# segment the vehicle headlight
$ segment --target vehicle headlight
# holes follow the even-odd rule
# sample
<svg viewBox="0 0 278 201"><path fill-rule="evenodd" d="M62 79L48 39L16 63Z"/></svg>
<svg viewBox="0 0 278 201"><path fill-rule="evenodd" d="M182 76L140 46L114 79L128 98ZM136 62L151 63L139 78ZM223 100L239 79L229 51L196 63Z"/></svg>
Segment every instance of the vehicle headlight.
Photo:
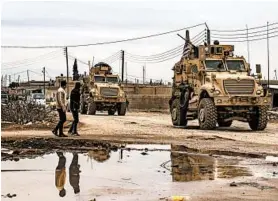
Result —
<svg viewBox="0 0 278 201"><path fill-rule="evenodd" d="M259 95L263 92L261 90L257 90L256 93L258 95Z"/></svg>
<svg viewBox="0 0 278 201"><path fill-rule="evenodd" d="M215 89L214 94L219 95L222 93L218 90L216 90Z"/></svg>

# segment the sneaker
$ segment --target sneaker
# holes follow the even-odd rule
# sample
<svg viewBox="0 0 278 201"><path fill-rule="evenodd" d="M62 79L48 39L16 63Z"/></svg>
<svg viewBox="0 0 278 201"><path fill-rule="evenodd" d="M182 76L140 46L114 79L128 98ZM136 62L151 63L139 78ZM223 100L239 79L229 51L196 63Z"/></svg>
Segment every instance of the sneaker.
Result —
<svg viewBox="0 0 278 201"><path fill-rule="evenodd" d="M56 136L58 136L58 135L57 131L53 130L52 129L52 133Z"/></svg>
<svg viewBox="0 0 278 201"><path fill-rule="evenodd" d="M72 133L73 136L80 136L77 132L76 133Z"/></svg>
<svg viewBox="0 0 278 201"><path fill-rule="evenodd" d="M60 136L58 137L69 137L63 133L62 133L58 135Z"/></svg>

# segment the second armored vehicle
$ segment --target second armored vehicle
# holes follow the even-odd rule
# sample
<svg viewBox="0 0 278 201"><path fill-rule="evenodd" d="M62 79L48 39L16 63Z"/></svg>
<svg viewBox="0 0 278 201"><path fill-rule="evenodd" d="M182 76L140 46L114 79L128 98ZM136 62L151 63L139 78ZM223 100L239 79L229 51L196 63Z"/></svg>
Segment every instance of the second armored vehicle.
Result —
<svg viewBox="0 0 278 201"><path fill-rule="evenodd" d="M89 76L85 77L83 80L81 100L81 113L84 114L95 115L97 111L108 111L108 115L114 115L117 110L118 115L123 116L126 114L127 104L127 100L126 95L120 82L118 75L112 74L112 68L107 64L103 62L99 62L95 66L91 68Z"/></svg>

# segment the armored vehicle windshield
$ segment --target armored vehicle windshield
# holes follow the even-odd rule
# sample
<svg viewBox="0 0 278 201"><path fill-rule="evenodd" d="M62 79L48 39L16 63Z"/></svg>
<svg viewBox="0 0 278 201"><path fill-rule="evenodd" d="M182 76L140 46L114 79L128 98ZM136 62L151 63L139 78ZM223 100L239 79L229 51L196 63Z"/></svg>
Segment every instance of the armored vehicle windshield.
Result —
<svg viewBox="0 0 278 201"><path fill-rule="evenodd" d="M244 62L243 60L226 60L226 62L228 70L244 71L246 71L245 67Z"/></svg>
<svg viewBox="0 0 278 201"><path fill-rule="evenodd" d="M206 69L209 71L225 71L223 60L207 60L205 61Z"/></svg>
<svg viewBox="0 0 278 201"><path fill-rule="evenodd" d="M94 76L95 83L96 82L105 82L105 77L103 76Z"/></svg>
<svg viewBox="0 0 278 201"><path fill-rule="evenodd" d="M118 77L106 77L106 82L117 83L119 82Z"/></svg>

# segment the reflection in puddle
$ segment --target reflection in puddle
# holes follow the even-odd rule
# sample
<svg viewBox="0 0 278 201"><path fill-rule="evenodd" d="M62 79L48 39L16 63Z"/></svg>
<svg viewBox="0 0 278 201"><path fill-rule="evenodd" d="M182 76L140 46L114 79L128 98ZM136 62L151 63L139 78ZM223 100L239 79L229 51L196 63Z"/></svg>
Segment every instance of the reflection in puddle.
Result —
<svg viewBox="0 0 278 201"><path fill-rule="evenodd" d="M179 150L183 150L183 146L176 145L172 145L171 150L172 150L171 154L172 170L172 177L173 181L186 182L190 181L203 180L213 180L217 178L231 178L241 176L253 176L246 167L242 167L238 166L238 161L230 159L225 158L217 158L202 154L198 154L186 153Z"/></svg>
<svg viewBox="0 0 278 201"><path fill-rule="evenodd" d="M84 200L92 200L99 197L103 200L111 200L112 198L118 200L147 200L144 198L151 198L156 199L160 197L183 193L185 188L187 193L193 192L197 189L205 189L208 182L221 182L220 178L231 178L239 176L249 176L251 175L247 168L239 166L239 161L231 157L223 157L218 156L214 157L202 154L186 153L183 146L155 145L129 145L123 146L117 150L112 149L108 146L102 146L94 147L87 153L67 153L59 152L38 157L34 159L22 159L17 162L13 161L2 161L2 182L6 185L2 185L2 191L4 194L11 193L16 193L19 200L56 200L63 196L68 200L73 200L77 197ZM40 189L35 188L37 185L44 186ZM27 171L15 171L17 170L29 170ZM13 172L3 171L5 170L10 170ZM41 195L48 195L42 198ZM42 170L40 171L31 171L33 170ZM204 180L201 182L194 181Z"/></svg>

